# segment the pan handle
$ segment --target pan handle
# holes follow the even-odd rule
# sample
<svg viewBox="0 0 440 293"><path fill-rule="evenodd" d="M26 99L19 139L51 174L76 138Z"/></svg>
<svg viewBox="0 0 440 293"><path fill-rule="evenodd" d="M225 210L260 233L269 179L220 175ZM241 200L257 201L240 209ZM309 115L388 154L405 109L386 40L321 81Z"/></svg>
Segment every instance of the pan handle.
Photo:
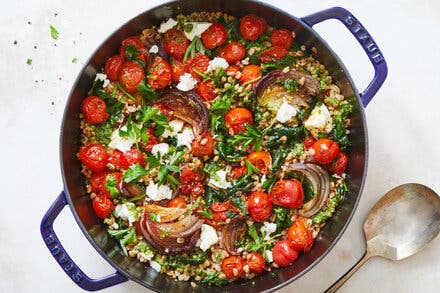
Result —
<svg viewBox="0 0 440 293"><path fill-rule="evenodd" d="M127 281L128 279L118 272L102 278L96 279L91 279L79 268L66 252L55 233L53 228L53 224L58 215L67 204L65 193L61 192L44 216L41 222L40 229L42 237L50 252L69 277L81 288L88 291L94 291L103 289Z"/></svg>
<svg viewBox="0 0 440 293"><path fill-rule="evenodd" d="M336 19L343 23L360 44L369 58L374 68L375 72L374 78L367 87L360 95L364 107L366 107L372 99L384 82L386 78L388 69L382 53L372 37L361 23L346 9L339 7L334 7L321 11L317 12L302 18L302 21L311 27L316 24L329 19Z"/></svg>

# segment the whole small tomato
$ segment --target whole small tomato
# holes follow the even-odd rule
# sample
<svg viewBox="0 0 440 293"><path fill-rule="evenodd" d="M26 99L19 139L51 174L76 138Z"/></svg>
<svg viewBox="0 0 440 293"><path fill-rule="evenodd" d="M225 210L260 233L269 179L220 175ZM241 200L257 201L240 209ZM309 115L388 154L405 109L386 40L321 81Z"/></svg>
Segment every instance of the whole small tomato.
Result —
<svg viewBox="0 0 440 293"><path fill-rule="evenodd" d="M244 276L245 273L243 268L245 264L244 260L239 256L231 256L226 258L225 258L222 263L222 270L226 277L230 279L238 279Z"/></svg>
<svg viewBox="0 0 440 293"><path fill-rule="evenodd" d="M235 41L232 41L225 46L220 49L218 55L219 57L223 58L229 63L234 63L244 58L246 53L246 47L240 43Z"/></svg>
<svg viewBox="0 0 440 293"><path fill-rule="evenodd" d="M298 217L291 226L288 231L288 239L292 248L298 251L304 251L305 254L310 250L314 242L313 238L312 233L309 229L305 218L301 217Z"/></svg>
<svg viewBox="0 0 440 293"><path fill-rule="evenodd" d="M171 61L172 73L172 81L178 83L180 80L180 76L181 76L186 73L186 69L183 63L180 61L174 59Z"/></svg>
<svg viewBox="0 0 440 293"><path fill-rule="evenodd" d="M236 65L229 65L226 69L226 74L229 76L236 77L237 73L240 72L240 67Z"/></svg>
<svg viewBox="0 0 440 293"><path fill-rule="evenodd" d="M266 262L262 254L258 252L251 252L247 257L247 263L249 267L249 269L257 274L259 274L263 272L266 264Z"/></svg>
<svg viewBox="0 0 440 293"><path fill-rule="evenodd" d="M185 35L181 30L174 29L170 29L165 32L163 38L163 45L165 50L172 56L179 61L182 61L183 58L186 50L189 44L189 41Z"/></svg>
<svg viewBox="0 0 440 293"><path fill-rule="evenodd" d="M210 27L202 33L201 38L202 41L205 47L209 49L213 49L216 47L220 46L226 41L227 37L227 32L223 25L217 22L213 23L212 23Z"/></svg>
<svg viewBox="0 0 440 293"><path fill-rule="evenodd" d="M260 170L261 174L269 174L270 169L272 161L272 159L270 153L265 151L256 151L248 155L247 160Z"/></svg>
<svg viewBox="0 0 440 293"><path fill-rule="evenodd" d="M81 148L79 152L79 158L84 165L89 169L94 172L100 172L105 170L108 162L108 154L105 148L100 144L91 144Z"/></svg>
<svg viewBox="0 0 440 293"><path fill-rule="evenodd" d="M319 139L313 144L314 156L317 161L321 164L329 164L335 160L339 153L339 147L337 143L330 139L322 138L324 139Z"/></svg>
<svg viewBox="0 0 440 293"><path fill-rule="evenodd" d="M215 141L209 131L206 131L202 136L192 142L192 150L194 155L199 157L208 156L212 156L214 153Z"/></svg>
<svg viewBox="0 0 440 293"><path fill-rule="evenodd" d="M265 63L272 62L276 61L287 55L288 51L285 48L277 46L274 46L264 50L261 54L259 58L261 62Z"/></svg>
<svg viewBox="0 0 440 293"><path fill-rule="evenodd" d="M167 207L174 208L186 208L187 206L187 205L184 199L180 197L177 197L171 200L167 203Z"/></svg>
<svg viewBox="0 0 440 293"><path fill-rule="evenodd" d="M240 24L239 26L240 32L243 38L249 40L253 41L257 40L259 36L263 34L266 30L267 28L267 24L265 20L265 19L258 17L254 15L246 15L240 19Z"/></svg>
<svg viewBox="0 0 440 293"><path fill-rule="evenodd" d="M180 184L181 191L183 194L190 195L194 197L196 197L201 196L204 192L204 175L200 171L191 169L191 168L186 167L184 168L183 168L180 174L180 178L181 186Z"/></svg>
<svg viewBox="0 0 440 293"><path fill-rule="evenodd" d="M119 77L122 64L124 63L124 59L119 55L114 55L107 60L104 69L104 71L110 81L117 81Z"/></svg>
<svg viewBox="0 0 440 293"><path fill-rule="evenodd" d="M139 144L142 149L143 150L147 152L151 152L153 147L157 144L158 144L158 140L154 134L152 129L148 128L146 131L148 135L148 140L144 143L145 142L140 142Z"/></svg>
<svg viewBox="0 0 440 293"><path fill-rule="evenodd" d="M171 67L167 61L161 57L160 56L156 56L151 66L151 72L149 76L148 77L148 81L150 85L153 89L161 89L167 86L171 83L172 75L172 71Z"/></svg>
<svg viewBox="0 0 440 293"><path fill-rule="evenodd" d="M247 83L251 82L252 84L256 82L261 76L261 73L260 66L252 64L246 66L242 69L242 73L240 78L240 82L243 83Z"/></svg>
<svg viewBox="0 0 440 293"><path fill-rule="evenodd" d="M127 169L132 165L138 163L143 166L145 166L145 161L144 154L137 149L137 148L133 146L129 151L124 152L123 157L124 158L122 163L121 166L123 169Z"/></svg>
<svg viewBox="0 0 440 293"><path fill-rule="evenodd" d="M328 164L327 163L327 167L330 172L338 174L340 176L344 173L348 164L348 157L344 152L340 152L337 157L332 163Z"/></svg>
<svg viewBox="0 0 440 293"><path fill-rule="evenodd" d="M286 29L277 29L272 32L271 37L271 42L273 46L283 47L284 48L288 50L292 44L293 42L293 37L291 32Z"/></svg>
<svg viewBox="0 0 440 293"><path fill-rule="evenodd" d="M99 124L105 121L109 116L107 112L107 105L105 101L101 98L97 96L88 96L87 98L83 100L82 105L82 113L87 122L91 124Z"/></svg>
<svg viewBox="0 0 440 293"><path fill-rule="evenodd" d="M201 80L201 78L200 74L201 74L205 73L208 67L210 61L209 57L205 55L200 53L196 53L193 57L189 58L184 64L187 72L190 72L193 77L199 80Z"/></svg>
<svg viewBox="0 0 440 293"><path fill-rule="evenodd" d="M99 173L93 173L90 177L90 182L91 192L97 193L100 192L105 189L106 177L107 173L103 172Z"/></svg>
<svg viewBox="0 0 440 293"><path fill-rule="evenodd" d="M144 70L143 69L138 63L130 61L127 61L122 65L120 73L119 80L121 83L123 87L127 92L132 93L136 92L137 90L138 85L141 83L145 76Z"/></svg>
<svg viewBox="0 0 440 293"><path fill-rule="evenodd" d="M275 183L270 193L271 198L273 203L284 207L291 208L297 208L301 206L304 198L304 194L302 186L300 182L296 179L291 179L289 180L280 180Z"/></svg>
<svg viewBox="0 0 440 293"><path fill-rule="evenodd" d="M298 251L293 248L288 240L279 240L274 246L272 250L273 259L275 263L281 267L285 267L289 265L295 261L298 257L299 255Z"/></svg>
<svg viewBox="0 0 440 293"><path fill-rule="evenodd" d="M269 218L272 213L272 203L268 194L264 192L258 191L254 191L249 194L248 201L248 211L254 221L259 222L263 222Z"/></svg>
<svg viewBox="0 0 440 293"><path fill-rule="evenodd" d="M147 65L148 61L148 54L141 40L136 36L131 36L123 40L121 46L119 50L121 56L123 60L127 60L126 50L128 46L133 46L138 50L138 54L137 59L143 60Z"/></svg>
<svg viewBox="0 0 440 293"><path fill-rule="evenodd" d="M246 131L246 127L247 125L251 125L253 122L253 118L252 114L248 109L244 108L233 108L226 113L225 118L225 123L228 130L232 130L234 134L236 134L241 133Z"/></svg>
<svg viewBox="0 0 440 293"><path fill-rule="evenodd" d="M111 214L114 209L114 205L110 198L104 195L96 195L92 202L92 206L94 210L98 217L102 219L107 218Z"/></svg>
<svg viewBox="0 0 440 293"><path fill-rule="evenodd" d="M242 176L247 174L247 168L244 166L239 166L241 167L237 167L232 170L232 174L233 178L237 179L241 177Z"/></svg>
<svg viewBox="0 0 440 293"><path fill-rule="evenodd" d="M216 93L214 92L215 88L214 84L212 82L206 81L201 81L203 82L199 82L197 86L197 92L200 97L205 101L209 101L208 102L216 98Z"/></svg>

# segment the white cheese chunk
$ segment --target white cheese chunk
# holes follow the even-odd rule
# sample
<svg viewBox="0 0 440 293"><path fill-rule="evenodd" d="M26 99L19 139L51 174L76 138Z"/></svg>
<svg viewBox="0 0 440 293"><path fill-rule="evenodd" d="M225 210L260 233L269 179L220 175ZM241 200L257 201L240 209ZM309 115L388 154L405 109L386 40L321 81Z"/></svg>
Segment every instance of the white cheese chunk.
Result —
<svg viewBox="0 0 440 293"><path fill-rule="evenodd" d="M185 28L188 27L192 26L192 28L189 32L185 30L184 32L187 38L191 41L192 41L195 36L200 37L202 33L212 25L212 23L204 22L189 22L185 23Z"/></svg>
<svg viewBox="0 0 440 293"><path fill-rule="evenodd" d="M158 156L158 154L162 157L168 153L169 149L169 145L166 143L160 143L153 146L151 152L154 156Z"/></svg>
<svg viewBox="0 0 440 293"><path fill-rule="evenodd" d="M125 152L131 149L131 148L135 142L130 138L128 137L121 137L119 134L119 129L115 129L117 130L114 130L111 136L111 139L108 146L111 148L119 150L122 152ZM127 130L126 126L122 126L124 127L120 128L121 130L125 131Z"/></svg>
<svg viewBox="0 0 440 293"><path fill-rule="evenodd" d="M161 266L158 262L151 260L150 259L149 263L152 268L157 272L160 272L161 270Z"/></svg>
<svg viewBox="0 0 440 293"><path fill-rule="evenodd" d="M147 187L146 190L146 194L148 198L154 201L159 201L165 199L171 199L173 191L172 190L168 185L163 185L159 186L155 183L151 181Z"/></svg>
<svg viewBox="0 0 440 293"><path fill-rule="evenodd" d="M128 204L117 204L115 208L115 213L117 217L119 217L124 220L128 221L130 226L133 225L131 224L137 220L136 210L136 208L134 205L130 207L129 208Z"/></svg>
<svg viewBox="0 0 440 293"><path fill-rule="evenodd" d="M181 133L177 133L177 146L186 146L187 148L191 150L191 144L194 139L194 135L191 129L189 128L185 128Z"/></svg>
<svg viewBox="0 0 440 293"><path fill-rule="evenodd" d="M213 185L213 186L218 188L225 189L231 187L231 183L226 180L227 171L225 170L218 170L215 177L211 177L209 181L209 184Z"/></svg>
<svg viewBox="0 0 440 293"><path fill-rule="evenodd" d="M103 83L103 88L107 87L110 83L110 80L108 79L106 74L101 73L97 73L95 79L96 80L102 81Z"/></svg>
<svg viewBox="0 0 440 293"><path fill-rule="evenodd" d="M316 106L312 111L310 116L309 117L304 123L305 128L309 130L315 136L321 132L325 132L329 133L332 129L333 128L331 115L330 114L327 108L324 104L319 105L321 106Z"/></svg>
<svg viewBox="0 0 440 293"><path fill-rule="evenodd" d="M206 224L202 224L200 238L200 242L197 243L201 250L206 251L210 247L218 242L218 236L216 230L211 226Z"/></svg>
<svg viewBox="0 0 440 293"><path fill-rule="evenodd" d="M158 30L159 33L164 33L169 30L173 28L178 22L171 18L166 21L161 23L161 24Z"/></svg>
<svg viewBox="0 0 440 293"><path fill-rule="evenodd" d="M153 53L154 54L158 53L159 50L157 45L155 45L151 46L151 48L149 49L149 53Z"/></svg>
<svg viewBox="0 0 440 293"><path fill-rule="evenodd" d="M175 136L182 130L184 123L182 120L174 119L176 120L172 120L168 123L171 128L172 128L171 130L167 129L166 129L162 135L162 137L166 138Z"/></svg>
<svg viewBox="0 0 440 293"><path fill-rule="evenodd" d="M229 64L224 58L218 57L214 57L214 59L209 61L207 71L215 71L219 70L223 68L224 69L228 68Z"/></svg>
<svg viewBox="0 0 440 293"><path fill-rule="evenodd" d="M277 227L276 223L264 222L262 228L261 226L260 230L263 235L264 232L265 236L264 240L270 240L270 235L276 231Z"/></svg>
<svg viewBox="0 0 440 293"><path fill-rule="evenodd" d="M284 123L291 120L297 114L298 110L296 107L290 104L286 101L284 100L277 112L276 119L278 121L281 123Z"/></svg>
<svg viewBox="0 0 440 293"><path fill-rule="evenodd" d="M186 74L181 75L179 79L179 84L178 82L177 88L182 91L188 91L194 89L194 88L198 81L189 73L184 73Z"/></svg>
<svg viewBox="0 0 440 293"><path fill-rule="evenodd" d="M273 254L271 250L266 250L265 253L266 257L266 261L269 263L273 262Z"/></svg>

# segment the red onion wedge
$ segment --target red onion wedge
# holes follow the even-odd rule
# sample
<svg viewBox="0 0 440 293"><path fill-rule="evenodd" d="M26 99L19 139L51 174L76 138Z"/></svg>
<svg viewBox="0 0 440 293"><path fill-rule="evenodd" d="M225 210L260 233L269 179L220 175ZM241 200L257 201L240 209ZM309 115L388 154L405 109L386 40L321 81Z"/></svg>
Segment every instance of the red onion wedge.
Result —
<svg viewBox="0 0 440 293"><path fill-rule="evenodd" d="M220 246L225 249L231 255L239 255L235 243L240 241L244 235L247 231L246 217L241 216L237 216L232 218L230 222L226 225L222 227L221 233L221 237Z"/></svg>

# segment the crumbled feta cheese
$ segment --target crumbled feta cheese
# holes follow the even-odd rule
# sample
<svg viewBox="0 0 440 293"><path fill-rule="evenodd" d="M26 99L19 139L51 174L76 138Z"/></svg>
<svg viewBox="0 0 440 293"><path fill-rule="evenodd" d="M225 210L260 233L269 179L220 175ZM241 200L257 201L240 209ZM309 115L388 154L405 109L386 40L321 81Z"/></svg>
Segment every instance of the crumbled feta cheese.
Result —
<svg viewBox="0 0 440 293"><path fill-rule="evenodd" d="M202 224L200 238L200 243L197 243L201 250L206 251L212 245L217 243L219 239L218 238L216 230L211 226L206 224Z"/></svg>
<svg viewBox="0 0 440 293"><path fill-rule="evenodd" d="M327 108L324 104L319 105L321 106L316 106L312 111L310 116L309 117L304 123L305 128L307 129L315 136L321 132L325 132L329 133L332 129L333 128L331 115L330 114Z"/></svg>
<svg viewBox="0 0 440 293"><path fill-rule="evenodd" d="M154 201L159 201L165 199L171 199L173 191L172 190L168 185L163 185L159 186L155 183L151 181L147 187L146 190L146 194L148 198Z"/></svg>
<svg viewBox="0 0 440 293"><path fill-rule="evenodd" d="M166 22L162 22L158 30L159 33L164 33L169 30L173 28L178 22L173 19L174 18L169 18Z"/></svg>
<svg viewBox="0 0 440 293"><path fill-rule="evenodd" d="M261 176L260 181L261 184L264 184L265 180L266 182L267 180L266 174L265 174Z"/></svg>
<svg viewBox="0 0 440 293"><path fill-rule="evenodd" d="M154 156L158 156L159 153L160 155L160 157L162 157L166 154L168 153L169 149L169 145L166 143L160 143L153 146L151 152Z"/></svg>
<svg viewBox="0 0 440 293"><path fill-rule="evenodd" d="M185 146L189 149L191 150L191 146L192 142L194 139L194 135L191 129L189 128L185 128L181 133L177 133L177 146Z"/></svg>
<svg viewBox="0 0 440 293"><path fill-rule="evenodd" d="M110 81L111 80L107 79L107 75L102 73L97 73L95 79L96 80L102 81L103 83L103 88L107 87L110 83Z"/></svg>
<svg viewBox="0 0 440 293"><path fill-rule="evenodd" d="M188 91L194 89L194 88L198 81L189 73L184 73L186 74L181 75L179 79L179 84L178 82L177 88L182 91Z"/></svg>
<svg viewBox="0 0 440 293"><path fill-rule="evenodd" d="M290 104L286 101L284 100L277 112L276 119L278 121L282 123L284 123L290 120L297 114L298 110L296 107Z"/></svg>
<svg viewBox="0 0 440 293"><path fill-rule="evenodd" d="M266 250L265 253L266 257L266 261L269 263L273 262L273 254L271 250Z"/></svg>
<svg viewBox="0 0 440 293"><path fill-rule="evenodd" d="M212 25L212 23L204 22L188 22L184 24L185 28L186 28L192 26L192 28L189 32L185 29L184 32L187 38L191 41L192 41L195 36L200 37L202 33Z"/></svg>
<svg viewBox="0 0 440 293"><path fill-rule="evenodd" d="M228 68L229 65L227 61L223 58L219 57L215 57L214 59L209 61L207 71L216 71L221 69L221 68L225 69Z"/></svg>
<svg viewBox="0 0 440 293"><path fill-rule="evenodd" d="M155 45L151 46L151 48L149 49L149 53L153 53L154 54L158 53L159 50L157 45Z"/></svg>
<svg viewBox="0 0 440 293"><path fill-rule="evenodd" d="M210 184L216 187L224 189L231 187L231 183L226 180L227 171L225 170L219 170L216 172L216 176L214 178L210 178L209 183ZM216 177L218 178L215 178Z"/></svg>
<svg viewBox="0 0 440 293"><path fill-rule="evenodd" d="M115 222L111 225L112 228L117 230L118 228L119 230L119 225Z"/></svg>
<svg viewBox="0 0 440 293"><path fill-rule="evenodd" d="M132 223L136 221L138 217L135 205L131 203L123 203L125 204L120 204L116 205L115 209L115 213L117 217L119 217L124 220L128 221L131 227Z"/></svg>
<svg viewBox="0 0 440 293"><path fill-rule="evenodd" d="M151 260L150 259L149 263L152 268L157 272L160 272L161 270L161 266L158 262Z"/></svg>
<svg viewBox="0 0 440 293"><path fill-rule="evenodd" d="M277 227L276 223L264 222L262 228L261 226L260 230L263 235L264 232L265 236L264 240L270 240L270 235L276 231Z"/></svg>
<svg viewBox="0 0 440 293"><path fill-rule="evenodd" d="M111 139L108 146L111 148L117 149L121 151L121 152L125 152L131 149L131 148L135 142L130 138L128 137L121 137L119 134L119 130L127 131L125 130L127 130L126 126L124 126L119 129L114 130L111 136Z"/></svg>
<svg viewBox="0 0 440 293"><path fill-rule="evenodd" d="M162 137L166 138L175 136L182 130L184 123L182 120L175 119L177 120L172 120L168 123L171 128L172 128L171 130L167 129L165 129L164 134L163 132Z"/></svg>

